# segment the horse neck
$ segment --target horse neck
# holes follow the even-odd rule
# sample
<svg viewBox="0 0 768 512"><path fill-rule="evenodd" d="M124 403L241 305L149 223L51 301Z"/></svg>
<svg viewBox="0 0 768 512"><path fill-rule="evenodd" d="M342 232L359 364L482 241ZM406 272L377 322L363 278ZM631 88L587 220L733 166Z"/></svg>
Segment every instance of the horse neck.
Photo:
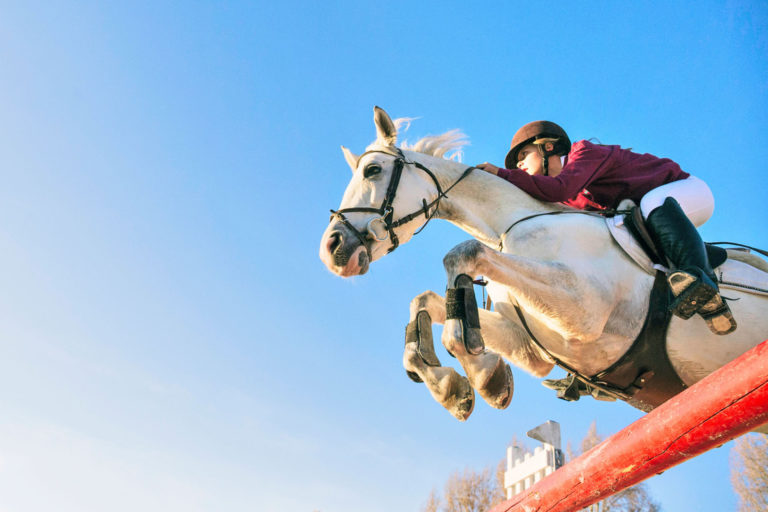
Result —
<svg viewBox="0 0 768 512"><path fill-rule="evenodd" d="M451 189L441 201L436 217L447 220L481 241L493 246L498 246L500 236L514 222L534 213L554 210L552 206L538 201L507 181L479 169L475 169ZM436 158L431 158L424 166L429 166L435 173L442 188L446 190L460 179L467 166L458 162Z"/></svg>

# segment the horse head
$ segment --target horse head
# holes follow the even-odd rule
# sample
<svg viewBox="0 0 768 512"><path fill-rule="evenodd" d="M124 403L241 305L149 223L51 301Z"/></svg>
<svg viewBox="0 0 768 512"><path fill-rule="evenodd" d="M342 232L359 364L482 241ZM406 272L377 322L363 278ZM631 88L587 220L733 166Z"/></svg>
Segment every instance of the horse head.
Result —
<svg viewBox="0 0 768 512"><path fill-rule="evenodd" d="M321 241L319 254L321 259L332 272L343 277L366 274L370 263L392 251L400 244L406 242L436 213L440 198L444 194L436 175L424 165L414 160L417 152L405 151L395 145L397 140L397 127L406 120L393 121L383 109L374 106L374 120L377 136L376 140L359 156L342 146L345 158L353 173L338 210L331 210L332 215ZM454 139L453 148L458 147L461 136L457 131L451 135Z"/></svg>

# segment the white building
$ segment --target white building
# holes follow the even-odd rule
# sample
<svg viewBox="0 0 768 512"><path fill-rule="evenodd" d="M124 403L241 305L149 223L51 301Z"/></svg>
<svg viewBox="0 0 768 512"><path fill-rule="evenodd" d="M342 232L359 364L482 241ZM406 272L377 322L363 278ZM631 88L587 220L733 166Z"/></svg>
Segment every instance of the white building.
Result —
<svg viewBox="0 0 768 512"><path fill-rule="evenodd" d="M508 446L507 451L507 463L504 478L504 484L507 500L521 493L563 465L564 461L563 453L561 449L561 440L560 425L556 422L550 420L527 432L527 436L539 441L543 444L536 447L532 453L519 446ZM602 501L583 510L590 512L600 512L602 508Z"/></svg>

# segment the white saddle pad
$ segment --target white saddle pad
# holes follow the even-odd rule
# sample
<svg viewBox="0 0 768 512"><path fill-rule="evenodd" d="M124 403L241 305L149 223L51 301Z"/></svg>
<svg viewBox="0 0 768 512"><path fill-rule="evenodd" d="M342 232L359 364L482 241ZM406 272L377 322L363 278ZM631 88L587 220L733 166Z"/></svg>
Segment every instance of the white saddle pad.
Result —
<svg viewBox="0 0 768 512"><path fill-rule="evenodd" d="M747 259L745 254L741 256L732 250L728 250L728 259L721 265L714 269L717 276L720 288L728 288L759 295L768 295L768 273L738 259ZM654 275L657 269L668 273L668 268L653 263L628 230L624 224L624 215L618 215L604 220L615 241L636 264L650 275ZM625 200L619 205L619 209L627 209L635 204L631 200Z"/></svg>

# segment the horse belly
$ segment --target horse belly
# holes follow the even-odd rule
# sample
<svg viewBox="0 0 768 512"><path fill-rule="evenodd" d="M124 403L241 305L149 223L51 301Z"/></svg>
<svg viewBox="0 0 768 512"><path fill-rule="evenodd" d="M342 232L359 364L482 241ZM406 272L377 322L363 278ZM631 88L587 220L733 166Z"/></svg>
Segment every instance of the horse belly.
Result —
<svg viewBox="0 0 768 512"><path fill-rule="evenodd" d="M702 318L695 316L687 321L673 316L667 335L667 349L671 363L683 381L690 386L712 372L768 338L768 297L755 295L727 289L723 294L732 299L728 302L738 326L733 333L723 336L716 335L711 332Z"/></svg>

